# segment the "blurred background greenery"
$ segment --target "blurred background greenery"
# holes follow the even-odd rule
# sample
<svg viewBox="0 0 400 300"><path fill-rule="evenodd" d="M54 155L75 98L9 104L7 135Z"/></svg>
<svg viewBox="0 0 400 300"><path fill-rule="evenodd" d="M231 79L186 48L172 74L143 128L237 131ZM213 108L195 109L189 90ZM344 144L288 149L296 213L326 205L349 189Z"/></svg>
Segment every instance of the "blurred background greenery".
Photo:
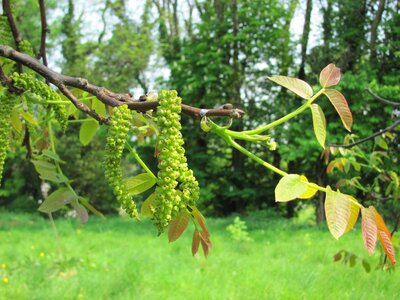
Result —
<svg viewBox="0 0 400 300"><path fill-rule="evenodd" d="M247 111L245 119L234 122L234 130L248 129L271 121L290 112L301 104L301 100L285 90L275 86L267 80L266 76L277 74L299 77L313 84L317 85L319 72L328 63L337 63L344 75L339 88L346 97L354 115L353 133L361 138L391 124L398 116L399 111L374 99L365 89L369 88L382 97L396 100L400 99L399 71L400 67L400 21L398 1L341 0L305 1L290 0L252 1L215 0L211 1L126 1L122 0L92 1L66 1L46 1L50 32L48 43L50 66L66 74L83 77L118 92L133 92L135 96L163 88L176 89L187 104L199 107L215 107L228 102ZM226 146L222 140L200 131L198 121L183 116L183 131L188 159L202 187L200 207L209 215L225 216L235 212L242 213L270 207L292 218L303 204L297 201L278 206L274 201L274 188L279 177ZM348 184L340 187L354 194L363 202L385 197L384 192L388 182L377 183L378 173L363 168L357 171L345 167L347 172L332 171L327 177L326 164L320 157L321 151L313 135L310 113L306 112L288 124L274 129L271 133L278 143L278 151L272 152L255 144L245 144L250 150L288 172L306 174L309 179L320 184L335 186L340 179L358 177L366 190L354 189ZM67 177L75 179L74 185L79 192L86 195L97 208L106 213L115 212L116 206L112 194L106 184L100 164L104 156L105 129L101 129L92 143L87 146L80 145L78 138L79 125L71 124L65 135L61 136L58 149L62 158L70 163L64 166ZM23 160L25 153L19 146L7 159L3 186L0 191L0 205L15 210L34 211L41 196L39 179L35 174L31 163ZM40 24L37 0L22 1L16 0L11 2L23 37L29 40L36 53L40 42ZM398 174L398 136L387 141L388 149L382 149L371 141L360 148L367 154L375 150L384 150L386 155L381 158L388 174L391 170ZM325 100L319 101L325 112L328 124L328 143L341 143L346 134L336 113ZM139 152L155 171L156 163L153 154L154 140L149 138L139 145ZM315 201L317 222L323 221L323 195L319 195ZM384 206L393 206L395 201L386 201ZM371 198L371 192L380 195Z"/></svg>

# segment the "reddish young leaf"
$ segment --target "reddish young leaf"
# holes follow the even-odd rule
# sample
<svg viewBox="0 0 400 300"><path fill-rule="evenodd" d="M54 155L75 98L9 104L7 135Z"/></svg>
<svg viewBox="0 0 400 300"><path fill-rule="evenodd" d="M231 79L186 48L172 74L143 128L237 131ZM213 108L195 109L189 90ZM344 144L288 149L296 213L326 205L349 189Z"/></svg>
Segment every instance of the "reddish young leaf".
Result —
<svg viewBox="0 0 400 300"><path fill-rule="evenodd" d="M209 236L209 233L205 225L205 219L198 209L194 206L189 207L192 209L192 214L198 223L201 227L203 231L207 233Z"/></svg>
<svg viewBox="0 0 400 300"><path fill-rule="evenodd" d="M364 243L365 246L370 256L371 255L372 255L376 245L377 235L377 228L374 208L371 206L368 208L363 208L361 209L362 215L362 235Z"/></svg>
<svg viewBox="0 0 400 300"><path fill-rule="evenodd" d="M189 212L185 210L178 214L175 219L173 219L170 223L170 227L168 232L168 236L169 242L173 242L177 240L187 228L190 216Z"/></svg>
<svg viewBox="0 0 400 300"><path fill-rule="evenodd" d="M208 255L209 251L212 247L211 241L209 240L209 236L208 232L200 231L199 234L200 240L203 250L205 257L209 256Z"/></svg>
<svg viewBox="0 0 400 300"><path fill-rule="evenodd" d="M198 250L200 243L201 238L200 237L199 231L196 229L195 229L193 234L192 243L192 255L194 256L198 251Z"/></svg>
<svg viewBox="0 0 400 300"><path fill-rule="evenodd" d="M378 236L386 254L393 265L396 263L395 254L394 248L391 241L391 234L387 227L386 226L384 221L381 215L377 212L375 208L372 207L373 211L374 211L375 215L376 224L378 229Z"/></svg>
<svg viewBox="0 0 400 300"><path fill-rule="evenodd" d="M349 131L351 131L351 129L353 121L352 114L350 110L347 102L345 98L339 91L332 89L328 89L324 91L324 93L328 98L332 104L335 108L340 117L345 128Z"/></svg>
<svg viewBox="0 0 400 300"><path fill-rule="evenodd" d="M334 65L332 63L328 65L321 71L319 80L322 87L324 88L332 86L338 84L341 78L341 70Z"/></svg>

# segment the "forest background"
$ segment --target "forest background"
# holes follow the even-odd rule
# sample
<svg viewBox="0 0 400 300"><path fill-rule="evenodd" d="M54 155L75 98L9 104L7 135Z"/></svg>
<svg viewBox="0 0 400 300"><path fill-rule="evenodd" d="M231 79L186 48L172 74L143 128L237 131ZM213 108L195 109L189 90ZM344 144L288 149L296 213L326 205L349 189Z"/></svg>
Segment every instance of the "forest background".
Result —
<svg viewBox="0 0 400 300"><path fill-rule="evenodd" d="M365 137L392 124L399 116L398 105L386 105L377 100L376 94L385 99L400 100L399 72L400 68L400 1L339 0L303 1L264 1L226 0L204 1L179 0L157 1L47 1L49 32L47 49L50 67L68 75L83 77L118 92L131 92L136 96L164 88L175 89L187 104L199 107L214 107L229 103L246 111L244 119L234 121L233 129L244 130L269 122L294 110L302 101L293 94L272 84L266 76L279 74L300 78L317 85L319 71L329 63L336 63L344 75L338 88L345 95L353 112L354 120L353 135L344 140L346 133L332 109L325 109L328 127L328 144L340 144ZM372 203L394 224L399 221L398 194L386 190L394 176L384 179L384 174L399 174L399 142L395 130L388 136L379 136L358 147L366 155L367 163L359 164L342 153L329 157L325 156L313 135L311 115L303 114L285 126L273 130L272 134L279 146L273 153L257 144L247 145L251 151L280 167L288 173L304 173L311 180L323 186L329 184L354 195L365 205ZM199 207L208 215L223 216L271 208L291 219L304 206L315 206L315 220L319 223L324 219L322 194L307 202L293 201L286 204L275 204L274 189L280 178L228 147L215 136L206 134L200 130L198 121L183 115L183 133L188 160L202 188ZM66 135L60 136L59 153L64 160L74 162L64 166L64 171L68 177L75 179L74 186L78 192L89 196L91 203L104 214L116 212L118 207L99 166L103 159L106 129L100 128L89 146L79 143L79 124L71 122ZM43 197L40 179L29 161L23 159L26 150L22 147L10 154L6 162L4 181L0 194L0 206L13 211L35 211ZM41 28L37 1L13 1L13 8L22 36L30 41L35 52L39 49ZM155 171L154 138L138 139L138 151ZM128 162L125 166L135 173L134 162Z"/></svg>

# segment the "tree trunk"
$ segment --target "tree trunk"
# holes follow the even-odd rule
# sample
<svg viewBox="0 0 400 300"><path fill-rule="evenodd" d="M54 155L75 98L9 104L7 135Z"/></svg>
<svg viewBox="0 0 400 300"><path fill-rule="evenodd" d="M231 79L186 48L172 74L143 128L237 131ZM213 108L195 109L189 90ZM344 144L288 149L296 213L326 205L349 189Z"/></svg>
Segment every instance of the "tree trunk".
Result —
<svg viewBox="0 0 400 300"><path fill-rule="evenodd" d="M299 71L298 76L299 79L305 79L305 64L306 60L307 48L309 38L310 28L311 19L312 5L312 0L307 0L305 19L301 44L301 62Z"/></svg>
<svg viewBox="0 0 400 300"><path fill-rule="evenodd" d="M370 61L373 66L377 66L377 61L376 44L378 32L378 27L381 21L383 12L385 7L385 0L380 0L378 5L378 9L372 23L371 27L370 48L371 53L370 54Z"/></svg>

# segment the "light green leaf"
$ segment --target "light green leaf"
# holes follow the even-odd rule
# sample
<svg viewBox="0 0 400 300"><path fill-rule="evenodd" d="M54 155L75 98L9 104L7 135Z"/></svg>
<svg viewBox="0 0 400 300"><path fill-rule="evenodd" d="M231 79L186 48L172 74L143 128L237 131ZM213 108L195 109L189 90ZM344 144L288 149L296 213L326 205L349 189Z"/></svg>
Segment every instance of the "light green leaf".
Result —
<svg viewBox="0 0 400 300"><path fill-rule="evenodd" d="M268 79L290 90L299 96L305 99L310 99L313 95L313 91L310 85L306 82L302 80L296 78L284 76L271 76L273 77L268 77Z"/></svg>
<svg viewBox="0 0 400 300"><path fill-rule="evenodd" d="M152 209L155 205L155 201L156 195L155 193L152 193L143 203L141 207L141 215L144 217L151 217L153 216Z"/></svg>
<svg viewBox="0 0 400 300"><path fill-rule="evenodd" d="M56 166L53 164L43 160L32 160L31 162L33 163L36 170L39 174L43 174L43 173L51 171L56 172Z"/></svg>
<svg viewBox="0 0 400 300"><path fill-rule="evenodd" d="M347 102L345 98L339 91L332 89L327 89L323 92L328 98L332 104L335 108L340 117L345 128L349 131L351 131L351 129L353 121L352 114L350 110Z"/></svg>
<svg viewBox="0 0 400 300"><path fill-rule="evenodd" d="M328 185L327 187L325 203L325 211L328 227L331 233L335 239L338 239L348 230L350 218L352 214L352 208L349 200L347 195L338 192L332 191Z"/></svg>
<svg viewBox="0 0 400 300"><path fill-rule="evenodd" d="M23 126L21 121L19 117L18 110L14 108L11 113L11 124L14 129L17 133L22 133Z"/></svg>
<svg viewBox="0 0 400 300"><path fill-rule="evenodd" d="M38 124L36 120L34 118L29 112L21 111L20 112L20 113L25 120L32 125L37 126L38 126Z"/></svg>
<svg viewBox="0 0 400 300"><path fill-rule="evenodd" d="M93 119L90 119L90 120L83 122L80 128L80 131L79 136L80 140L83 145L88 145L95 135L99 125L97 121Z"/></svg>
<svg viewBox="0 0 400 300"><path fill-rule="evenodd" d="M106 117L107 113L106 114L106 109L105 104L100 101L96 98L95 97L92 101L92 109L98 114L102 117Z"/></svg>
<svg viewBox="0 0 400 300"><path fill-rule="evenodd" d="M60 188L47 197L44 201L40 206L38 210L45 213L51 213L56 211L60 209L67 204L71 203L72 201L77 199L77 197L70 189L63 187L64 188Z"/></svg>
<svg viewBox="0 0 400 300"><path fill-rule="evenodd" d="M141 193L149 189L156 183L156 179L147 173L143 173L136 176L129 178L125 181L128 191L131 195L136 195Z"/></svg>
<svg viewBox="0 0 400 300"><path fill-rule="evenodd" d="M275 198L276 202L285 202L293 200L306 193L308 187L308 183L300 175L294 174L289 174L283 177L282 177L275 189Z"/></svg>
<svg viewBox="0 0 400 300"><path fill-rule="evenodd" d="M40 177L42 180L49 181L56 183L64 183L69 181L69 179L65 176L58 173L54 171L45 171L42 173L40 173Z"/></svg>
<svg viewBox="0 0 400 300"><path fill-rule="evenodd" d="M53 160L59 162L64 163L66 162L62 161L58 155L59 154L57 154L50 150L46 149L42 151L42 154L47 157Z"/></svg>
<svg viewBox="0 0 400 300"><path fill-rule="evenodd" d="M311 107L312 116L313 122L313 126L315 135L320 145L324 148L325 148L326 133L326 120L323 112L321 108L318 104L312 104Z"/></svg>

